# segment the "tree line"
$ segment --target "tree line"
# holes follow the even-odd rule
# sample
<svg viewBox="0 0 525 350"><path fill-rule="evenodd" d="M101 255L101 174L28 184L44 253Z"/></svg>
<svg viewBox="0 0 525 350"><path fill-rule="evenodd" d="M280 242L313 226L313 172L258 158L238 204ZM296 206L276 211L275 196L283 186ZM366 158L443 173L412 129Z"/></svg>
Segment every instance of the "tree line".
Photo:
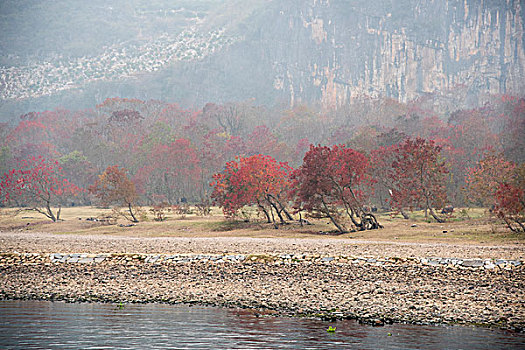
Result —
<svg viewBox="0 0 525 350"><path fill-rule="evenodd" d="M139 221L132 210L135 205L177 204L183 202L201 204L213 199L228 217L236 216L243 207L255 206L269 223L282 224L303 213L311 217L328 218L340 232L382 227L371 209L375 207L393 209L408 217L411 209L423 209L428 216L438 221L445 220L440 210L446 206L478 205L490 207L512 230L523 230L524 185L523 146L525 99L511 96L495 96L483 107L452 112L434 111L424 99L403 104L390 100L367 100L333 111L323 111L303 105L290 109L261 107L248 102L208 104L200 110L185 110L174 104L118 98L108 99L92 110L80 111L58 110L25 114L12 123L0 124L0 172L4 173L0 188L3 205L14 205L37 209L53 220L59 220L59 212L53 212L50 207L118 203L128 207L129 218Z"/></svg>

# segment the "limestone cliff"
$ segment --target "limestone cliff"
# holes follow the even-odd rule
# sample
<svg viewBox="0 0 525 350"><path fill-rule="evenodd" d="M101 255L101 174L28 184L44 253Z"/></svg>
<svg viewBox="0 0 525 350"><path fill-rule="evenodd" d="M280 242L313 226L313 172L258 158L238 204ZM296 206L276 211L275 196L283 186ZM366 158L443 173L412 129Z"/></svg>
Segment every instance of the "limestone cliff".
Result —
<svg viewBox="0 0 525 350"><path fill-rule="evenodd" d="M272 65L273 88L282 92L291 104L318 99L327 107L341 104L360 96L389 96L405 102L422 94L444 91L465 85L473 96L482 93L524 93L525 75L524 29L525 5L519 0L493 1L474 0L373 1L313 0L308 2L301 1L279 2L274 11L274 20L259 30L258 44L269 49L269 57L263 58Z"/></svg>

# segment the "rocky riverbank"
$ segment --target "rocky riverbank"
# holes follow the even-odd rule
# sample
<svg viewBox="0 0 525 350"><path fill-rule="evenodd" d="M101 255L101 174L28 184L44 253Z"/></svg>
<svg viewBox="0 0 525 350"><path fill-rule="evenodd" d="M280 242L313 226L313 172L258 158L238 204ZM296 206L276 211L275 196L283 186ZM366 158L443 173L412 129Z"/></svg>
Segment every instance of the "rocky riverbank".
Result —
<svg viewBox="0 0 525 350"><path fill-rule="evenodd" d="M95 264L106 262L129 264L135 262L141 262L153 264L173 264L198 262L219 264L224 263L243 263L250 262L269 263L277 265L316 264L342 265L346 264L383 266L406 265L437 266L447 268L476 268L488 270L497 269L510 270L523 267L523 262L519 260L493 259L471 259L434 257L430 258L404 257L381 257L342 255L338 256L295 254L252 254L248 255L240 254L169 254L107 253L92 254L84 253L24 253L15 252L11 253L0 253L0 267L13 264L34 265L41 263L48 267L52 263L66 263Z"/></svg>
<svg viewBox="0 0 525 350"><path fill-rule="evenodd" d="M108 302L141 303L145 302L192 303L253 309L256 313L270 313L278 315L307 316L329 319L351 318L378 325L391 322L474 324L523 331L525 324L525 269L520 260L492 259L390 257L386 247L381 257L310 254L304 252L291 254L274 253L244 254L234 253L194 254L95 253L30 253L4 252L0 257L0 299L26 299L63 300L71 302ZM259 251L255 243L252 250Z"/></svg>

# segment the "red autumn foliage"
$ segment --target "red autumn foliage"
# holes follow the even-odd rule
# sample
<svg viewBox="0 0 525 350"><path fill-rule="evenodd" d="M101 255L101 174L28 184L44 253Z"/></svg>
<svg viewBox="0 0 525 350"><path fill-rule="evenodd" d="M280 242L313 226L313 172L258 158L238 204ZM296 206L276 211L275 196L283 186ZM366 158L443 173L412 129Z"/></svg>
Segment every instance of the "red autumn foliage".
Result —
<svg viewBox="0 0 525 350"><path fill-rule="evenodd" d="M504 221L509 229L514 232L525 232L525 164L514 167L505 181L498 184L494 194L494 210L497 216Z"/></svg>
<svg viewBox="0 0 525 350"><path fill-rule="evenodd" d="M306 210L312 217L321 218L329 218L341 233L348 232L343 222L343 217L346 216L350 220L353 227L358 230L375 229L381 227L373 214L364 211L364 204L370 193L373 182L368 173L369 165L367 157L361 153L341 145L336 145L332 148L325 146L317 146L311 145L303 160L302 166L293 173L293 194L295 198L295 209L300 210Z"/></svg>
<svg viewBox="0 0 525 350"><path fill-rule="evenodd" d="M444 221L436 215L434 208L439 208L444 206L447 198L446 193L446 176L448 172L444 162L440 157L441 147L435 144L434 140L427 140L420 138L414 139L407 139L393 149L394 157L392 164L393 171L391 172L392 188L392 205L400 210L404 208L421 208L425 209L425 213L429 212L439 223Z"/></svg>
<svg viewBox="0 0 525 350"><path fill-rule="evenodd" d="M515 169L515 164L506 160L502 154L492 151L488 151L482 159L477 162L476 166L467 170L466 178L468 198L470 202L479 205L490 207L495 204L495 195L500 185L509 181Z"/></svg>
<svg viewBox="0 0 525 350"><path fill-rule="evenodd" d="M280 143L275 135L271 131L267 126L261 125L263 126L256 126L253 131L253 132L248 135L245 142L247 155L264 154L271 155L272 157L276 157L285 153L286 148L284 143Z"/></svg>
<svg viewBox="0 0 525 350"><path fill-rule="evenodd" d="M509 203L503 193L517 193L509 175L504 177L507 162L515 167L524 162L525 98L511 96L487 97L486 104L480 107L465 109L453 104L441 104L437 97L430 96L406 103L383 99L358 102L332 110L321 110L315 107L298 106L289 111L282 105L273 109L236 102L223 105L208 105L201 110L183 109L173 103L118 98L108 99L92 110L70 111L59 109L25 114L15 123L0 123L0 174L15 168L18 161L36 156L58 160L63 167L63 175L78 186L86 187L110 165L117 164L130 170L128 175L136 183L138 195L137 203L161 203L171 194L173 204L184 197L191 203L208 199L209 183L215 173L221 171L225 163L238 157L265 154L299 167L311 143L337 144L346 143L347 147L370 152L369 171L376 181L374 192L363 190L371 198L362 200L377 205L391 198L389 190L397 189L398 176L410 177L414 170L391 168L398 154L392 149L379 147L400 144L407 137L423 137L442 147L437 159L451 172L437 177L436 182L447 189L448 205L463 206L471 199L476 205L491 206L500 203ZM398 193L397 201L407 203L397 208L424 208L424 200L418 191L408 187L404 197ZM500 159L484 166L478 162L488 149L494 149ZM93 196L82 195L74 197L75 204L89 205ZM467 183L479 175L480 180ZM339 204L338 211L345 208ZM265 204L270 216L269 205ZM495 195L500 193L501 201Z"/></svg>
<svg viewBox="0 0 525 350"><path fill-rule="evenodd" d="M71 183L64 177L62 169L57 161L49 161L40 156L25 160L20 161L18 168L5 173L0 184L0 195L5 203L13 203L19 206L27 207L27 210L33 210L44 215L55 222L60 219L60 209L62 204L68 197L73 196L81 191L78 187ZM53 212L50 206L58 206L57 212Z"/></svg>
<svg viewBox="0 0 525 350"><path fill-rule="evenodd" d="M289 187L289 176L291 169L286 163L278 162L272 157L264 155L255 155L248 157L240 157L233 161L226 163L225 168L222 172L214 175L214 181L212 185L214 189L212 196L216 204L222 207L224 214L228 217L234 217L242 207L247 206L256 205L265 215L269 222L275 222L274 212L279 218L282 224L286 219L291 220L292 218L287 211L284 204L284 197Z"/></svg>
<svg viewBox="0 0 525 350"><path fill-rule="evenodd" d="M201 173L198 156L188 140L184 139L180 139L168 144L158 144L152 149L146 162L148 164L140 169L135 177L136 182L139 184L139 192L151 199L156 196L163 195L169 204L175 204L182 198L186 198L192 193L198 185L200 179Z"/></svg>

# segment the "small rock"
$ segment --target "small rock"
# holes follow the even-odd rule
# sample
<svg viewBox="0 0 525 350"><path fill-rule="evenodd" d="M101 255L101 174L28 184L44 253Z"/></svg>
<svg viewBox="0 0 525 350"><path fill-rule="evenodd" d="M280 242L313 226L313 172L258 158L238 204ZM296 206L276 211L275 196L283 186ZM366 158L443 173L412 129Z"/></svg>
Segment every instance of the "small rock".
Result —
<svg viewBox="0 0 525 350"><path fill-rule="evenodd" d="M464 260L462 264L462 266L469 267L482 267L484 264L485 263L481 260Z"/></svg>
<svg viewBox="0 0 525 350"><path fill-rule="evenodd" d="M384 322L383 321L379 319L376 319L372 321L372 325L375 326L384 326Z"/></svg>

